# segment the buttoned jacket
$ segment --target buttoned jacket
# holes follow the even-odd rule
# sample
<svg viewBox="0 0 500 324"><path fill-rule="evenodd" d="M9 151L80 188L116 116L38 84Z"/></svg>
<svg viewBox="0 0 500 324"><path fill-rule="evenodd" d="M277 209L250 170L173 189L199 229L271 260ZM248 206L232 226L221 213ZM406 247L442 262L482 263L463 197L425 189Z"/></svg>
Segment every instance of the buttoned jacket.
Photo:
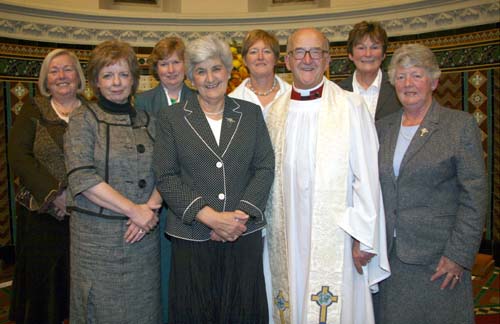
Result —
<svg viewBox="0 0 500 324"><path fill-rule="evenodd" d="M434 101L413 137L400 165L399 177L395 177L393 169L393 159L403 112L396 112L380 120L376 124L380 142L379 157L379 173L383 196L386 219L388 248L390 252L395 245L398 258L408 264L436 264L443 255L466 268L472 267L481 238L487 203L487 186L480 133L477 123L470 113L444 108ZM398 244L393 244L396 239Z"/></svg>
<svg viewBox="0 0 500 324"><path fill-rule="evenodd" d="M398 99L393 86L390 84L387 73L383 72L379 95L376 107L375 116L375 120L378 120L392 113L401 109L401 105ZM353 92L353 86L352 84L353 80L353 74L347 78L343 80L338 83L340 87L344 89Z"/></svg>
<svg viewBox="0 0 500 324"><path fill-rule="evenodd" d="M89 103L78 108L72 113L64 141L65 160L68 173L69 188L71 195L68 199L68 205L70 209L91 215L123 219L127 217L94 204L81 193L102 182L106 183L136 204L142 204L147 202L156 185L151 164L153 153L155 130L155 123L148 113L141 111L136 111L135 117L131 117L129 113L114 113L103 110L97 103Z"/></svg>
<svg viewBox="0 0 500 324"><path fill-rule="evenodd" d="M233 211L238 209L247 213L251 217L247 223L247 234L263 228L265 224L264 210L274 175L274 154L266 126L259 106L242 100L225 97L224 107L219 145L218 145L205 115L202 111L196 96L190 96L185 102L175 105L170 109L161 110L158 116L157 133L153 163L157 181L157 187L172 212L167 219L167 233L172 236L193 241L204 241L210 238L211 229L196 220L197 213L205 206L209 206L218 211Z"/></svg>

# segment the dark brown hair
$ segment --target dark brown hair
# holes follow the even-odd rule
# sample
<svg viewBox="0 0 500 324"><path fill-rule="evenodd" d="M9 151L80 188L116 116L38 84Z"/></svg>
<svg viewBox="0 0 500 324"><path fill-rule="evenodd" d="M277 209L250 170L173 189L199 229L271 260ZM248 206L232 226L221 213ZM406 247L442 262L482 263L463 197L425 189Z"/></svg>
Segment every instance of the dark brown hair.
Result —
<svg viewBox="0 0 500 324"><path fill-rule="evenodd" d="M382 44L383 54L385 54L387 49L388 41L387 33L378 22L372 22L362 21L362 22L355 24L353 28L349 33L349 36L347 42L347 49L348 53L352 55L354 46L363 41L363 39L368 35L373 42L379 42Z"/></svg>

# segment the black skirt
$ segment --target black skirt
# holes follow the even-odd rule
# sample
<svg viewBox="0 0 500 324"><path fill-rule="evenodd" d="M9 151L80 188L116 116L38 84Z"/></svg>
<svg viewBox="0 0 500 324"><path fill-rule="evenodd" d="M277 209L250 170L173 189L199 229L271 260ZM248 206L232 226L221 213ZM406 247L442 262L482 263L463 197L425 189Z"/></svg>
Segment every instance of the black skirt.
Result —
<svg viewBox="0 0 500 324"><path fill-rule="evenodd" d="M169 290L169 324L194 324L199 323L210 324L249 324L268 323L268 312L262 262L263 243L261 230L241 237L237 241L223 243L214 241L194 242L176 238L172 238L172 257Z"/></svg>
<svg viewBox="0 0 500 324"><path fill-rule="evenodd" d="M69 223L66 217L62 222L47 214L39 214L31 212L18 205L17 210L17 220L16 263L13 282L13 288L9 318L18 323L31 324L59 324L65 319L69 317Z"/></svg>

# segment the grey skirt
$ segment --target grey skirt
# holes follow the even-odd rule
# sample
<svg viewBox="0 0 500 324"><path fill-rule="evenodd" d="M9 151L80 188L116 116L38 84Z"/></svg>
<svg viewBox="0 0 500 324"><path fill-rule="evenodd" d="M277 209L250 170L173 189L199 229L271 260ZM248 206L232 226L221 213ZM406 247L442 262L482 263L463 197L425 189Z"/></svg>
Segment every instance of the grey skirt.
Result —
<svg viewBox="0 0 500 324"><path fill-rule="evenodd" d="M70 323L75 324L103 323L110 324L142 323L161 324L160 294L160 268L159 227L148 234L140 241L132 244L125 242L123 236L127 228L126 219L109 219L73 212L70 218Z"/></svg>

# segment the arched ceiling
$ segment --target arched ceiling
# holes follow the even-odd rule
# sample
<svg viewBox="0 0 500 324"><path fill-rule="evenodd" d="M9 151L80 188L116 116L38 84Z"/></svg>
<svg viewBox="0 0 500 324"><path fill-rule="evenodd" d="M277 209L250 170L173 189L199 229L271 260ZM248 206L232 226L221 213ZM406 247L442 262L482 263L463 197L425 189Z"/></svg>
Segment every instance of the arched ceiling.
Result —
<svg viewBox="0 0 500 324"><path fill-rule="evenodd" d="M345 41L352 25L362 20L375 20L381 22L390 36L411 35L428 32L495 23L500 21L500 5L498 0L482 0L468 1L446 0L422 1L380 0L376 2L363 0L316 0L302 5L298 4L267 6L272 0L182 0L158 0L155 7L117 5L109 0L68 0L64 1L52 0L36 1L0 1L0 37L73 44L95 44L111 38L118 38L128 42L135 46L151 46L161 38L172 35L176 35L188 40L196 38L205 33L218 33L221 37L231 40L240 41L249 29L261 28L274 32L283 44L292 30L300 27L313 26L322 30L331 41ZM251 3L260 3L261 7L252 8ZM195 5L203 3L209 10Z"/></svg>

